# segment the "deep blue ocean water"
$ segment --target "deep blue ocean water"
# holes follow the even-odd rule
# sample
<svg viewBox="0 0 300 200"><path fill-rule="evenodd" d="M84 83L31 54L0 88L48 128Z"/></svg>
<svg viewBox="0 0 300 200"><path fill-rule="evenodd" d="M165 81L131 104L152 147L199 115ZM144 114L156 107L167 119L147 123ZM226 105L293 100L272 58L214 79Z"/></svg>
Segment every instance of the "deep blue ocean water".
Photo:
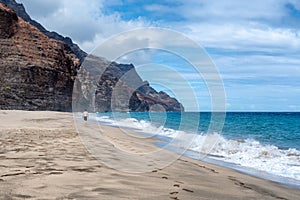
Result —
<svg viewBox="0 0 300 200"><path fill-rule="evenodd" d="M146 133L151 133L160 137L176 139L180 133L195 134L196 136L187 150L196 153L209 155L212 159L233 165L238 166L237 168L253 169L283 178L282 182L294 180L300 185L300 154L300 112L240 112L216 113L202 112L204 113L190 112L181 113L177 112L161 113L134 112L132 113L97 113L97 118L99 122L114 126L127 127ZM204 148L208 143L213 143L209 148Z"/></svg>

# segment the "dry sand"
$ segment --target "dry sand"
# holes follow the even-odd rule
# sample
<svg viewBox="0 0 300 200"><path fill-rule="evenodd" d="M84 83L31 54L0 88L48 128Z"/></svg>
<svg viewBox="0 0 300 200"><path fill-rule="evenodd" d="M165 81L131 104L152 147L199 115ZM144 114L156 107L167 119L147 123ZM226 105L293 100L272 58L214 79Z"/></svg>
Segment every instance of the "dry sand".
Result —
<svg viewBox="0 0 300 200"><path fill-rule="evenodd" d="M69 113L14 111L0 111L0 199L109 199L185 199L189 200L198 199L300 199L300 190L290 188L268 181L242 174L233 170L209 164L183 157L178 158L176 154L157 148L152 144L155 139L141 137L133 133L125 132L115 128L78 122L78 130L84 133L98 133L96 134L78 134L74 125L73 115ZM85 140L85 145L81 142Z"/></svg>

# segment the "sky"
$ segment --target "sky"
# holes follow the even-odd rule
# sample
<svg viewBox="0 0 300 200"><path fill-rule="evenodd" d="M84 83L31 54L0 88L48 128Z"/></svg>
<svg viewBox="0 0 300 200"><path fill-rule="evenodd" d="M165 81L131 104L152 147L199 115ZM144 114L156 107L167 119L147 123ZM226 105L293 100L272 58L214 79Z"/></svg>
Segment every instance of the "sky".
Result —
<svg viewBox="0 0 300 200"><path fill-rule="evenodd" d="M140 1L134 0L91 0L87 1L77 0L17 0L17 2L22 3L31 17L39 22L47 29L70 37L84 50L89 53L104 42L123 32L140 28L156 27L174 31L196 42L207 53L218 73L224 85L226 110L231 111L300 111L300 0L254 0L250 1L230 0L147 0ZM214 92L210 90L205 77L198 73L192 65L181 57L165 51L166 45L160 50L142 50L131 52L119 58L120 61L133 63L141 76L157 89L161 89L168 92L180 100L188 111L199 110L211 110ZM198 105L188 99L188 95L181 91L176 91L181 84L179 79L174 77L179 77L192 89ZM166 44L179 42L169 36L159 36L159 40ZM165 73L164 81L159 82L157 76ZM123 45L132 46L132 42L123 41ZM146 41L145 45L149 44L145 38L138 41Z"/></svg>

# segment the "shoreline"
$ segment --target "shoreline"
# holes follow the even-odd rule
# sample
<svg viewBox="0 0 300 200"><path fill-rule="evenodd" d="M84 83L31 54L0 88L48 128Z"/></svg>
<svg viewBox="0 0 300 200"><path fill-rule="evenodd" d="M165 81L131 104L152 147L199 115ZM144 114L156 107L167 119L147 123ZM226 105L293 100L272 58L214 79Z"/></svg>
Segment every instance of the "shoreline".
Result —
<svg viewBox="0 0 300 200"><path fill-rule="evenodd" d="M158 152L162 154L157 159L173 157L175 153L157 147L152 143L159 140L152 138L139 138L136 133L130 132L125 133L113 127L83 124L82 128L87 131L103 129L101 137L110 143L98 145L102 154L97 158L89 153L75 129L72 114L46 111L12 111L0 110L0 140L1 144L0 157L0 199L10 198L17 199L128 199L279 199L297 199L300 195L300 190L262 179L243 174L234 170L185 157L180 157L162 168L156 168L163 160L154 160L151 156L147 156L149 152ZM135 162L139 155L147 163L148 171L143 173L130 173L114 169L104 163L113 162L118 167L122 165L116 158L120 159L117 154L116 146L130 155L135 155L128 158ZM145 163L137 163L133 167L145 166Z"/></svg>
<svg viewBox="0 0 300 200"><path fill-rule="evenodd" d="M284 186L285 186L300 190L300 181L295 179L290 178L272 174L268 172L248 167L238 165L234 163L231 163L220 160L215 160L214 158L206 157L203 159L198 159L189 152L188 151L187 155L182 155L196 160L197 160L214 165L220 166L223 167L237 171L239 173L258 178L280 184ZM285 182L288 181L290 182Z"/></svg>
<svg viewBox="0 0 300 200"><path fill-rule="evenodd" d="M214 159L213 156L205 155L201 156L200 157L198 152L191 150L187 150L181 155L188 158L189 158L206 163L234 170L239 173L258 178L268 181L271 181L282 185L285 186L300 190L300 181L296 179L281 176L269 173L270 172L263 171L253 168L243 166L221 160ZM160 141L155 143L156 147L162 148L163 144L168 143L165 141ZM174 152L179 151L175 148L163 148L169 151ZM164 140L162 136L158 137L155 137L160 140ZM290 182L285 182L288 181Z"/></svg>
<svg viewBox="0 0 300 200"><path fill-rule="evenodd" d="M176 152L180 151L178 154L197 160L224 167L228 168L233 169L241 173L260 178L267 180L276 182L286 186L292 187L300 190L300 180L295 178L274 173L264 170L247 166L245 166L241 163L239 164L221 159L218 159L218 156L210 155L205 155L191 149L187 149L182 152L181 148L172 147L170 148L164 148L172 152ZM142 129L138 129L130 126L136 126L133 124L126 126L123 121L121 126L115 125L115 122L101 121L101 120L94 123L99 123L102 125L107 125L113 127L118 127L123 128L137 132L143 135L150 135L153 133L146 132ZM162 142L156 142L156 146L163 149L165 145L171 142L174 138L166 135L162 135L158 133L153 136ZM278 147L279 150L288 150L294 147L290 147L287 149L282 149ZM277 112L271 112L274 113L279 113ZM270 143L266 145L271 145ZM294 165L297 166L299 165Z"/></svg>

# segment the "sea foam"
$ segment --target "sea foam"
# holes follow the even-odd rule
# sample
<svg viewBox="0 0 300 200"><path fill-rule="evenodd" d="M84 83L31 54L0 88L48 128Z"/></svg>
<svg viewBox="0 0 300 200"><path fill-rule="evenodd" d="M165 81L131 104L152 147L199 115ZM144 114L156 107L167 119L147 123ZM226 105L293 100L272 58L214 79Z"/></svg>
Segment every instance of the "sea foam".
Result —
<svg viewBox="0 0 300 200"><path fill-rule="evenodd" d="M188 144L184 142L186 149L204 155L213 159L243 167L265 172L278 176L295 179L300 181L300 151L293 148L284 150L272 145L265 145L253 139L237 140L226 139L226 138L218 133L207 134L203 133L194 133L192 140ZM144 120L138 120L134 118L130 118L115 120L107 116L97 117L98 123L104 123L109 125L134 129L141 132L153 135L166 137L173 141L185 138L190 138L191 133L183 132L185 131L175 130L161 126L157 127ZM178 144L177 148L183 148L179 143L173 142L173 144Z"/></svg>

